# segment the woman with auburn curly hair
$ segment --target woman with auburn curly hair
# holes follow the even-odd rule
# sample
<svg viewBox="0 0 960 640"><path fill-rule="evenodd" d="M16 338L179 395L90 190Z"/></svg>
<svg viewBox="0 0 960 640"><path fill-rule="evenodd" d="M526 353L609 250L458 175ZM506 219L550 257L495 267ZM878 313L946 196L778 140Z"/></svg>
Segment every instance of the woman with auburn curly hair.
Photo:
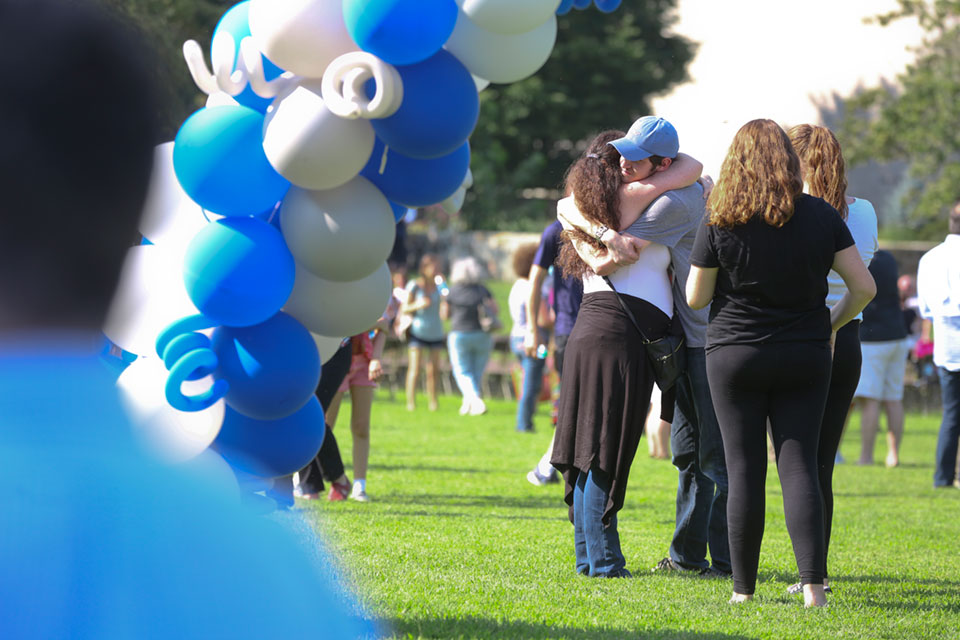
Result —
<svg viewBox="0 0 960 640"><path fill-rule="evenodd" d="M839 143L831 130L821 126L802 124L789 129L788 135L799 158L806 192L822 199L834 207L845 221L864 265L868 266L878 248L878 229L877 216L871 203L867 200L848 196L844 160ZM828 591L826 559L828 555L832 528L833 504L832 475L846 417L860 380L862 360L860 338L860 326L863 314L861 313L838 330L836 335L829 389L821 425L818 455L819 483L824 512L825 542L824 587ZM832 307L838 303L847 289L840 275L832 269L828 276L827 307ZM803 585L796 583L787 590L791 593L799 593ZM891 353L885 343L877 345L887 353ZM897 434L896 425L891 423L890 433ZM902 344L897 339L894 350ZM901 421L898 435L903 435ZM902 361L907 361L904 353Z"/></svg>
<svg viewBox="0 0 960 640"><path fill-rule="evenodd" d="M565 497L573 524L577 573L598 577L630 577L619 543L616 513L622 508L630 469L642 433L654 380L642 338L617 298L617 293L580 258L566 237L557 262L565 274L583 278L584 294L577 320L566 345L557 424L551 463L564 475ZM623 131L610 131L599 134L567 173L566 186L580 212L588 221L615 229L621 228L620 202L633 197L631 185L657 174L659 192L692 184L699 174L700 164L687 156L680 164L686 168L666 171L672 162L656 158L657 166L650 158L621 165L621 155L611 143L624 137ZM673 299L668 271L670 252L663 244L647 243L636 263L620 269L612 278L624 303L650 340L665 335L672 325ZM572 237L584 255L596 257L605 252L594 238L575 230ZM649 195L648 205L658 194Z"/></svg>
<svg viewBox="0 0 960 640"><path fill-rule="evenodd" d="M823 583L825 562L823 515L817 469L819 432L830 379L832 334L852 320L875 294L875 283L860 258L849 231L837 210L822 199L803 194L800 162L785 132L771 120L752 120L737 131L708 202L709 220L697 233L686 292L689 305L695 309L711 304L706 351L707 374L722 435L729 479L728 512L729 539L734 582L731 604L753 599L765 516L766 429L769 418L783 497L785 517L801 579L805 607L826 605ZM833 267L849 289L831 310L826 307L827 276Z"/></svg>

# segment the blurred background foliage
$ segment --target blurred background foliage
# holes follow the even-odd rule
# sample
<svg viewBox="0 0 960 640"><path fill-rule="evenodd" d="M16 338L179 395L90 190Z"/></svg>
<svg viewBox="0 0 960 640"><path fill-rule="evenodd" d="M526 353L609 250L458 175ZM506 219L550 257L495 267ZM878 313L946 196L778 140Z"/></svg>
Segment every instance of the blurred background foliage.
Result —
<svg viewBox="0 0 960 640"><path fill-rule="evenodd" d="M849 167L856 171L858 165L888 172L900 167L901 181L893 190L903 214L894 218L887 235L892 239L932 240L942 238L946 233L946 213L960 197L960 0L899 0L898 10L873 18L882 25L907 17L915 17L926 31L925 40L917 51L917 59L894 82L863 89L844 101L838 132Z"/></svg>

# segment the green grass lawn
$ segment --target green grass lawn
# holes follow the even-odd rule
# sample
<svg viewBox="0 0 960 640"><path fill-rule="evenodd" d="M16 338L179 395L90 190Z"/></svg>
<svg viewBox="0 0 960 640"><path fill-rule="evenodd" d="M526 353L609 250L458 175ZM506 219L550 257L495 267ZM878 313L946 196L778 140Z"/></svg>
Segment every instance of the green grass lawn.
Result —
<svg viewBox="0 0 960 640"><path fill-rule="evenodd" d="M513 432L515 404L490 400L487 416L458 417L459 397L441 396L440 412L405 412L401 399L380 391L373 408L371 463L367 488L371 503L299 502L308 518L316 522L370 615L381 621L388 638L656 638L709 639L756 638L959 638L960 630L960 489L932 490L932 462L939 416L908 416L901 468L838 466L835 474L836 510L831 565L834 593L826 610L803 610L800 596L788 596L784 589L796 579L796 567L785 527L779 485L772 465L768 477L766 528L755 602L728 606L732 581L650 574L650 568L666 554L673 529L677 472L669 462L650 459L642 442L619 521L623 549L633 580L590 579L575 575L572 537L560 486L533 487L524 478L551 438L547 406L541 405L535 435ZM349 410L346 402L336 429L346 464L350 463ZM849 461L859 452L858 418L854 416L842 450Z"/></svg>

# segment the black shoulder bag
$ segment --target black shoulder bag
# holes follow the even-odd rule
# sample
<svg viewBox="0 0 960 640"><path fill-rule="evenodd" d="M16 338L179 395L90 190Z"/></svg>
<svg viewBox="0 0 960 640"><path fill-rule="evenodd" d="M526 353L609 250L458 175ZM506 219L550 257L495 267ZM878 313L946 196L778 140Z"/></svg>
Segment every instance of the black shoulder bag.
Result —
<svg viewBox="0 0 960 640"><path fill-rule="evenodd" d="M672 388L676 381L686 370L685 336L681 333L677 334L671 332L664 336L652 341L647 338L633 314L607 276L603 276L604 280L615 294L623 310L641 336L649 362L652 366L655 380L662 393Z"/></svg>

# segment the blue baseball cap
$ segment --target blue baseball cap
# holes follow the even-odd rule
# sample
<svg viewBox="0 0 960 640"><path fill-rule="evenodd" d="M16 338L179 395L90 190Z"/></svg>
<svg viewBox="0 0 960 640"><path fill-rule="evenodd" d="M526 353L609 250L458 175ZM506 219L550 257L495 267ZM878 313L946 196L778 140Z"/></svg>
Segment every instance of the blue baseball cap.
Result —
<svg viewBox="0 0 960 640"><path fill-rule="evenodd" d="M679 139L674 126L663 118L652 116L644 116L635 121L625 136L609 143L616 148L623 157L630 161L639 161L654 155L669 158L675 158L679 151Z"/></svg>

